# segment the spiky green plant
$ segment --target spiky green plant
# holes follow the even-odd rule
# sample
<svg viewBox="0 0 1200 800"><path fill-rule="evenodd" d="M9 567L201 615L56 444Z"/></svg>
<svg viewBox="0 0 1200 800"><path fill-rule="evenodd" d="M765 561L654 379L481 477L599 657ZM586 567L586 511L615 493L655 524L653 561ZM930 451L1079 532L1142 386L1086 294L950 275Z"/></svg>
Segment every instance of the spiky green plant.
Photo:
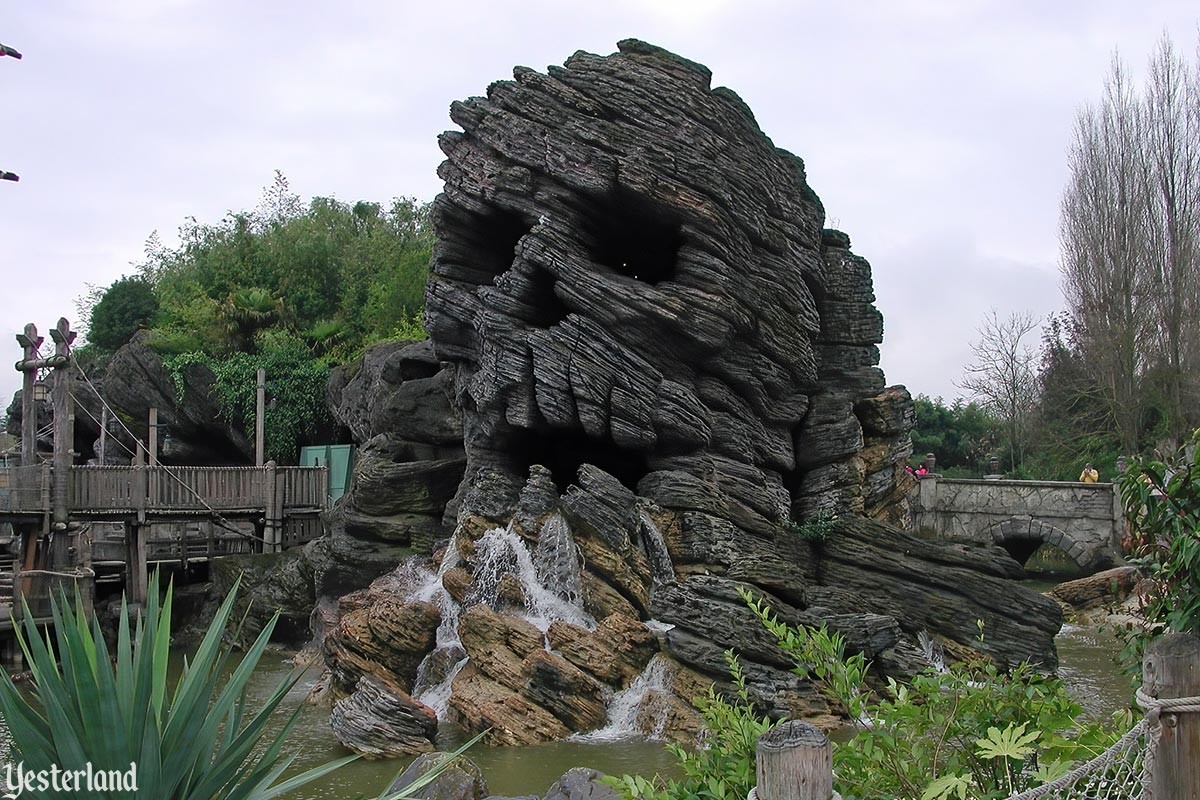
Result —
<svg viewBox="0 0 1200 800"><path fill-rule="evenodd" d="M129 608L122 603L114 658L97 621L87 619L78 600L72 605L62 593L52 601L53 633L40 631L28 612L16 632L32 674L32 692L22 693L0 669L0 708L12 734L12 759L31 771L95 769L125 771L136 763L137 796L167 800L267 800L321 777L356 757L341 758L280 781L295 756L281 757L282 746L297 719L296 713L274 736L267 736L266 724L300 676L299 670L284 679L261 708L247 709L245 687L268 643L276 619L272 619L230 673L230 649L223 645L238 587L226 598L172 690L168 683L172 595L169 587L161 603L156 578L151 581L148 603L132 631ZM71 797L99 800L128 796L128 792L75 792Z"/></svg>

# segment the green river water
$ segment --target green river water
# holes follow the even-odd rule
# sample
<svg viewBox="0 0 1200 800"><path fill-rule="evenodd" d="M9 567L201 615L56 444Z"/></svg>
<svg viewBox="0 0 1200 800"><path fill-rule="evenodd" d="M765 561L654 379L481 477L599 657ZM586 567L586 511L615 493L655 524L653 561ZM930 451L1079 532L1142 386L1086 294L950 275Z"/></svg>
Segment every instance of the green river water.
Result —
<svg viewBox="0 0 1200 800"><path fill-rule="evenodd" d="M573 766L589 766L607 773L674 774L674 761L660 743L632 740L602 743L560 742L524 748L490 748L477 745L469 755L482 768L492 795L543 795L553 781ZM1126 706L1130 693L1129 682L1112 660L1119 647L1112 635L1081 626L1066 625L1057 640L1061 675L1088 715L1103 715ZM300 707L300 718L289 739L289 751L297 754L294 771L348 754L334 738L327 725L328 711L305 704L305 697L317 675L315 669L308 672L287 697L283 707L289 711ZM346 800L377 795L407 763L400 760L378 761L358 760L335 773L288 796L293 800ZM249 686L251 705L265 697L294 668L290 653L267 652ZM448 750L463 739L447 731L441 747ZM0 724L0 752L8 752L7 730Z"/></svg>

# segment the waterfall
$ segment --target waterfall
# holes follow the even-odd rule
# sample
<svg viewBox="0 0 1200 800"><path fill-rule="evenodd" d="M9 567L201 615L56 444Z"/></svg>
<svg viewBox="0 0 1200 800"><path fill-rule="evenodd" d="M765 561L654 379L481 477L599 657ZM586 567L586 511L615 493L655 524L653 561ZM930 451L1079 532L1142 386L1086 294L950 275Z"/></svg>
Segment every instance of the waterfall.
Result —
<svg viewBox="0 0 1200 800"><path fill-rule="evenodd" d="M406 602L429 602L437 607L441 616L441 622L436 633L436 649L461 645L457 630L457 625L460 606L443 586L443 579L446 572L459 564L460 558L457 548L457 532L450 540L442 560L436 573L418 565L415 559L407 563L401 570L410 570L414 573L413 588L405 597Z"/></svg>
<svg viewBox="0 0 1200 800"><path fill-rule="evenodd" d="M481 602L495 608L500 600L501 580L507 575L516 579L524 595L524 612L521 616L544 633L554 621L565 621L592 631L597 623L582 607L579 569L569 529L558 514L549 518L543 528L551 542L538 544L539 560L548 565L539 572L534 556L524 539L509 526L488 531L476 543L476 560L474 577L469 603ZM565 560L571 560L574 566L569 570L562 568Z"/></svg>
<svg viewBox="0 0 1200 800"><path fill-rule="evenodd" d="M461 656L462 650L457 628L460 606L443 586L443 579L446 572L458 565L461 560L457 548L457 532L451 538L438 569L434 572L420 565L417 559L412 559L401 568L401 574L409 573L409 585L413 587L404 597L407 602L430 602L438 608L441 620L436 633L435 647L420 663L411 693L413 698L434 709L440 721L447 710L453 680L465 665L467 659ZM430 673L434 671L434 665L452 658L457 659L440 680L432 683Z"/></svg>
<svg viewBox="0 0 1200 800"><path fill-rule="evenodd" d="M448 708L453 681L467 663L457 629L461 607L482 603L494 608L501 604L502 580L509 575L519 586L525 602L520 617L534 624L544 635L553 622L562 620L590 630L595 630L596 622L582 607L582 582L579 556L567 522L556 512L545 520L534 550L510 525L489 530L476 541L472 584L465 604L460 605L443 586L444 574L461 563L456 537L452 539L436 572L422 566L414 559L397 571L397 584L406 588L405 600L433 603L439 610L442 619L437 630L435 649L421 661L413 687L412 697L433 709L442 720Z"/></svg>
<svg viewBox="0 0 1200 800"><path fill-rule="evenodd" d="M919 648L933 670L941 675L949 672L945 659L943 647L934 641L925 630L920 630L917 639Z"/></svg>
<svg viewBox="0 0 1200 800"><path fill-rule="evenodd" d="M675 581L675 574L670 556L661 532L645 510L640 511L641 524L640 528L643 545L651 563L653 579L655 583L667 583Z"/></svg>
<svg viewBox="0 0 1200 800"><path fill-rule="evenodd" d="M669 686L671 675L669 662L657 653L648 663L644 671L624 689L614 695L608 709L608 721L605 726L596 730L570 737L572 741L592 743L617 741L646 735L650 739L662 739L668 716L668 707L662 699L671 693ZM657 712L654 724L649 731L643 731L639 725L639 715L646 710Z"/></svg>
<svg viewBox="0 0 1200 800"><path fill-rule="evenodd" d="M449 706L449 700L451 695L453 681L465 666L469 659L464 656L458 659L441 681L432 685L424 685L423 680L435 653L430 653L421 663L413 689L413 698L434 710L439 721L444 719Z"/></svg>

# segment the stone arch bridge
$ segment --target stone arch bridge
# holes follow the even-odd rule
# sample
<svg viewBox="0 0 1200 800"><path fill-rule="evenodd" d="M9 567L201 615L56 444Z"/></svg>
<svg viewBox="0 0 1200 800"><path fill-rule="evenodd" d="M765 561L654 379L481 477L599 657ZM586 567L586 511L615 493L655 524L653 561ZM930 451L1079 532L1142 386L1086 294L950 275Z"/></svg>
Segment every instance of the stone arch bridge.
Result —
<svg viewBox="0 0 1200 800"><path fill-rule="evenodd" d="M1092 572L1112 566L1122 561L1120 541L1125 529L1119 497L1112 483L1094 483L1035 481L996 479L949 479L931 475L922 477L912 495L913 528L942 538L1000 545L1022 564L1043 544L1052 544L1064 552L1085 572Z"/></svg>

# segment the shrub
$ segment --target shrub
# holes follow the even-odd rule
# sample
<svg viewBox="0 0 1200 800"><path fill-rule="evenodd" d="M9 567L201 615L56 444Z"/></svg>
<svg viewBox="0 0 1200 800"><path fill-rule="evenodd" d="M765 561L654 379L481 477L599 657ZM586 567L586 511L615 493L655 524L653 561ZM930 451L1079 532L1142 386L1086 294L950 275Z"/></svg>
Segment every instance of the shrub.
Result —
<svg viewBox="0 0 1200 800"><path fill-rule="evenodd" d="M324 396L330 368L322 361L317 359L299 338L282 331L263 331L256 338L258 353L237 353L218 359L198 351L166 356L164 361L182 399L185 369L196 364L206 365L215 375L214 390L223 419L246 430L252 430L256 406L257 368L264 368L266 372L268 406L264 422L266 457L283 464L295 463L301 441L312 434L330 417Z"/></svg>
<svg viewBox="0 0 1200 800"><path fill-rule="evenodd" d="M1144 649L1153 638L1167 631L1200 634L1200 465L1195 460L1200 434L1198 429L1188 446L1161 460L1151 458L1135 459L1118 479L1118 486L1131 533L1126 545L1131 554L1130 561L1141 569L1144 577L1136 590L1143 624L1129 628L1124 655L1128 672L1139 673Z"/></svg>
<svg viewBox="0 0 1200 800"><path fill-rule="evenodd" d="M114 282L104 293L91 312L88 327L88 340L100 348L111 351L123 346L138 329L150 323L158 311L159 305L151 286L145 279L134 277L124 277Z"/></svg>
<svg viewBox="0 0 1200 800"><path fill-rule="evenodd" d="M815 516L801 523L789 519L783 523L786 530L804 540L816 544L827 542L835 532L837 519L837 515L827 511L821 511Z"/></svg>
<svg viewBox="0 0 1200 800"><path fill-rule="evenodd" d="M1060 680L1042 675L1026 664L1005 673L988 661L972 660L926 671L904 685L888 677L884 693L875 696L865 683L870 666L861 654L847 656L844 638L823 628L793 627L780 622L763 603L744 592L743 598L796 664L795 673L812 678L832 699L843 704L860 729L851 739L834 746L835 786L844 799L886 797L902 800L937 800L950 797L990 800L1040 785L1066 773L1077 759L1093 757L1118 739L1114 728L1082 719L1082 708L1069 698ZM1126 714L1117 727L1127 730L1132 721Z"/></svg>

